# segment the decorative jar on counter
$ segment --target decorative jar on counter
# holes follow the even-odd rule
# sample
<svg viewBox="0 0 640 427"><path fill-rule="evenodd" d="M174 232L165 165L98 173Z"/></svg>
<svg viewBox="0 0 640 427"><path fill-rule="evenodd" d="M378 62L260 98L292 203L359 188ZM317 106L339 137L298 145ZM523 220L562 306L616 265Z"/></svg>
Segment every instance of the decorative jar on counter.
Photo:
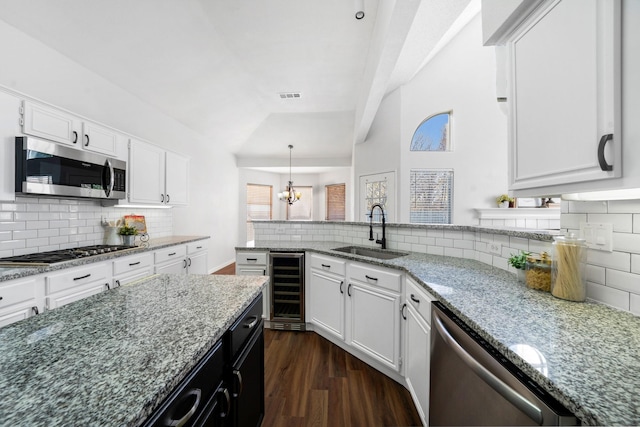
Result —
<svg viewBox="0 0 640 427"><path fill-rule="evenodd" d="M585 275L587 251L587 246L585 240L576 237L574 233L569 233L569 236L555 236L553 244L554 250L552 269L552 282L551 293L556 297L567 300L574 301L584 301L586 298L586 279Z"/></svg>
<svg viewBox="0 0 640 427"><path fill-rule="evenodd" d="M525 271L525 282L528 288L549 292L551 285L551 270L552 262L550 257L546 252L542 252L539 257L532 256L528 256Z"/></svg>

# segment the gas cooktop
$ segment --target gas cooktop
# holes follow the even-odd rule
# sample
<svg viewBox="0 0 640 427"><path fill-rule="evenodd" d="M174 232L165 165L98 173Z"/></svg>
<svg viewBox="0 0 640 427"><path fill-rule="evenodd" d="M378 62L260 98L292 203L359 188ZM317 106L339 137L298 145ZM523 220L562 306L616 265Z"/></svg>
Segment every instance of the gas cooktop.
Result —
<svg viewBox="0 0 640 427"><path fill-rule="evenodd" d="M4 258L0 258L0 267L38 266L47 266L63 262L104 254L122 251L136 249L136 246L113 245L94 245L83 247L57 250L45 252L28 254Z"/></svg>

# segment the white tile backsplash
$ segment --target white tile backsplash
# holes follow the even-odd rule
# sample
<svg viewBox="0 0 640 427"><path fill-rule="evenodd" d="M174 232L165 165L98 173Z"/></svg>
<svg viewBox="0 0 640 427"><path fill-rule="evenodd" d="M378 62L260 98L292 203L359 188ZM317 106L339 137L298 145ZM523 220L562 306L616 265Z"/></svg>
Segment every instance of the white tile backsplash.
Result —
<svg viewBox="0 0 640 427"><path fill-rule="evenodd" d="M66 248L104 243L104 231L100 219L115 220L131 213L144 215L150 237L167 237L173 235L173 218L171 209L135 209L135 212L120 208L101 206L100 201L67 199L19 197L12 203L6 202L0 204L0 257L4 257Z"/></svg>

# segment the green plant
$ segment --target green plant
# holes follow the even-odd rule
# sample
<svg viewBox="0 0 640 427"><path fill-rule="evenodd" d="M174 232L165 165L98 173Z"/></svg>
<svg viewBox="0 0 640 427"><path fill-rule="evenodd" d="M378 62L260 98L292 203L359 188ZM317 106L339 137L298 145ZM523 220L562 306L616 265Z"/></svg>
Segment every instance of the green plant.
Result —
<svg viewBox="0 0 640 427"><path fill-rule="evenodd" d="M121 226L118 231L118 234L123 235L136 235L138 234L138 230L134 226L130 226L125 224L126 225Z"/></svg>
<svg viewBox="0 0 640 427"><path fill-rule="evenodd" d="M531 255L531 253L526 251L521 250L519 254L513 255L515 254L511 254L511 256L508 260L509 265L517 269L524 270L526 265L527 259L527 257Z"/></svg>
<svg viewBox="0 0 640 427"><path fill-rule="evenodd" d="M503 194L499 196L496 199L497 204L499 205L503 202L505 201L512 202L515 200L506 194Z"/></svg>

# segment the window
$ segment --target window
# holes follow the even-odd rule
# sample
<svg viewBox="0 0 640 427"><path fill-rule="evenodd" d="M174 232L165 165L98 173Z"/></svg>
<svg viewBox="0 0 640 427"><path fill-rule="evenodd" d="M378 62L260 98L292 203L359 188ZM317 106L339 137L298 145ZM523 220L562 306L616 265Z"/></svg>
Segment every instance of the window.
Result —
<svg viewBox="0 0 640 427"><path fill-rule="evenodd" d="M325 220L341 221L345 221L345 184L334 184L325 186L326 200L326 213Z"/></svg>
<svg viewBox="0 0 640 427"><path fill-rule="evenodd" d="M372 206L375 204L380 204L386 213L387 193L387 180L373 181L366 181L366 196L365 194L367 218L371 215ZM379 209L374 214L373 221L381 222L382 218L382 214Z"/></svg>
<svg viewBox="0 0 640 427"><path fill-rule="evenodd" d="M439 170L415 169L410 171L410 223L429 223L448 224L452 223L453 179L453 170Z"/></svg>
<svg viewBox="0 0 640 427"><path fill-rule="evenodd" d="M446 151L450 150L449 144L450 125L449 127L451 111L434 115L426 119L419 125L414 134L411 141L410 151Z"/></svg>
<svg viewBox="0 0 640 427"><path fill-rule="evenodd" d="M247 241L250 242L255 240L255 235L252 220L268 220L272 219L272 186L267 185L247 184Z"/></svg>
<svg viewBox="0 0 640 427"><path fill-rule="evenodd" d="M301 198L296 202L292 205L287 205L287 220L312 220L312 206L313 196L312 187L299 187L295 187L296 192L301 192Z"/></svg>

